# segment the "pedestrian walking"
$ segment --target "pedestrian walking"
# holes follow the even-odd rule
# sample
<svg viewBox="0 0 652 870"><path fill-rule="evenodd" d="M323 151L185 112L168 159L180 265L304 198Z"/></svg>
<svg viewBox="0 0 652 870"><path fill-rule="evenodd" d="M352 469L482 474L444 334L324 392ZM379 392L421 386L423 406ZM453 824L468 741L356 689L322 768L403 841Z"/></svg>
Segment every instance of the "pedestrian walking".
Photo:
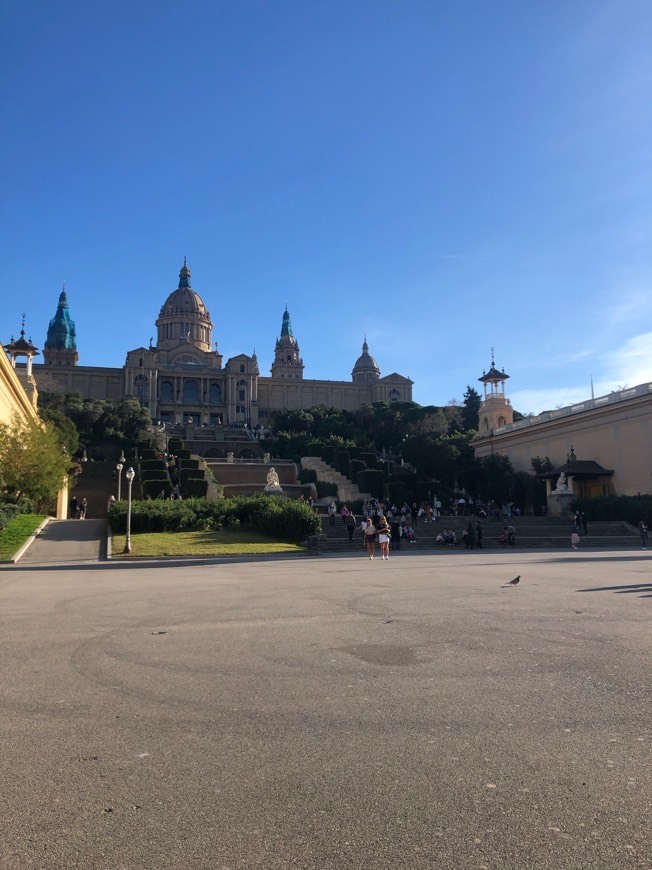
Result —
<svg viewBox="0 0 652 870"><path fill-rule="evenodd" d="M378 539L380 547L381 556L383 560L389 560L389 552L390 530L385 517L381 516L379 521L378 530Z"/></svg>
<svg viewBox="0 0 652 870"><path fill-rule="evenodd" d="M335 526L335 517L337 509L335 503L332 499L328 506L329 526Z"/></svg>
<svg viewBox="0 0 652 870"><path fill-rule="evenodd" d="M70 502L70 511L69 515L71 519L77 519L78 515L79 504L77 498L73 496Z"/></svg>
<svg viewBox="0 0 652 870"><path fill-rule="evenodd" d="M371 561L374 557L375 544L376 536L376 529L372 522L369 520L366 526L364 536L367 547L368 556Z"/></svg>
<svg viewBox="0 0 652 870"><path fill-rule="evenodd" d="M641 541L642 549L647 549L648 537L648 524L643 520L641 520L638 525L639 532L641 537Z"/></svg>
<svg viewBox="0 0 652 870"><path fill-rule="evenodd" d="M574 519L572 524L571 531L571 545L573 549L577 550L580 540L580 528L578 523L576 519Z"/></svg>
<svg viewBox="0 0 652 870"><path fill-rule="evenodd" d="M349 540L353 541L355 531L357 526L355 516L353 513L349 512L345 518L345 526L349 535Z"/></svg>
<svg viewBox="0 0 652 870"><path fill-rule="evenodd" d="M476 520L475 527L475 533L476 543L478 550L483 548L482 542L483 536L483 530L480 522Z"/></svg>
<svg viewBox="0 0 652 870"><path fill-rule="evenodd" d="M79 517L81 520L85 520L87 511L88 505L87 499L84 497L81 502L79 506Z"/></svg>

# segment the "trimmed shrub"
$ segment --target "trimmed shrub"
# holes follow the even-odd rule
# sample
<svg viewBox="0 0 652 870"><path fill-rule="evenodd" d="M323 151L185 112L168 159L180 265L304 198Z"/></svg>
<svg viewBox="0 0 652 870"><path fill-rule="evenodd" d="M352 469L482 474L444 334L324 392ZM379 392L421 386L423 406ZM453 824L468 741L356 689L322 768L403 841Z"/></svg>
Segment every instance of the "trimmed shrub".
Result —
<svg viewBox="0 0 652 870"><path fill-rule="evenodd" d="M316 470L312 469L302 469L299 473L298 477L300 482L303 484L310 483L317 483L317 474Z"/></svg>
<svg viewBox="0 0 652 870"><path fill-rule="evenodd" d="M178 481L181 487L184 489L189 479L204 479L204 473L197 469L189 468L181 468L178 474Z"/></svg>
<svg viewBox="0 0 652 870"><path fill-rule="evenodd" d="M180 470L185 469L199 470L199 459L181 459L178 464Z"/></svg>
<svg viewBox="0 0 652 870"><path fill-rule="evenodd" d="M384 472L374 469L367 469L358 473L357 485L362 492L367 492L376 498L382 498L384 494L385 477Z"/></svg>
<svg viewBox="0 0 652 870"><path fill-rule="evenodd" d="M317 492L319 498L322 498L332 496L337 496L338 492L337 484L329 482L317 480L316 484Z"/></svg>
<svg viewBox="0 0 652 870"><path fill-rule="evenodd" d="M150 470L159 470L165 472L165 464L163 460L159 459L141 459L140 464L141 471Z"/></svg>
<svg viewBox="0 0 652 870"><path fill-rule="evenodd" d="M312 457L319 457L322 455L323 445L321 442L310 442L307 446L307 451L306 455Z"/></svg>
<svg viewBox="0 0 652 870"><path fill-rule="evenodd" d="M380 466L376 453L370 452L362 452L358 458L366 462L368 469L378 469Z"/></svg>
<svg viewBox="0 0 652 870"><path fill-rule="evenodd" d="M159 499L161 496L166 499L170 498L171 494L171 486L169 480L165 479L153 479L151 480L143 480L142 485L143 495L145 499ZM135 504L141 504L142 502L132 502L132 506Z"/></svg>
<svg viewBox="0 0 652 870"><path fill-rule="evenodd" d="M187 449L180 449L175 452L175 455L178 462L182 460L189 460L191 457L191 451Z"/></svg>
<svg viewBox="0 0 652 870"><path fill-rule="evenodd" d="M184 446L182 440L175 438L173 438L168 441L168 453L172 454L176 454L178 450L182 450Z"/></svg>
<svg viewBox="0 0 652 870"><path fill-rule="evenodd" d="M149 447L144 448L139 448L138 452L140 460L149 460L160 459L159 452L153 448Z"/></svg>
<svg viewBox="0 0 652 870"><path fill-rule="evenodd" d="M356 483L358 478L359 473L367 468L366 462L360 459L351 459L349 463L349 476L352 482Z"/></svg>
<svg viewBox="0 0 652 870"><path fill-rule="evenodd" d="M142 470L141 469L140 478L142 482L160 480L168 483L168 477L164 470L156 469L146 469Z"/></svg>
<svg viewBox="0 0 652 870"><path fill-rule="evenodd" d="M336 467L338 471L346 477L349 478L349 468L350 460L348 451L340 451L337 455L337 463Z"/></svg>
<svg viewBox="0 0 652 870"><path fill-rule="evenodd" d="M182 492L184 497L193 498L205 498L207 493L208 483L204 478L196 478L190 477L184 481L181 485Z"/></svg>
<svg viewBox="0 0 652 870"><path fill-rule="evenodd" d="M324 445L321 450L321 456L322 460L328 464L332 465L334 464L335 448L333 445Z"/></svg>

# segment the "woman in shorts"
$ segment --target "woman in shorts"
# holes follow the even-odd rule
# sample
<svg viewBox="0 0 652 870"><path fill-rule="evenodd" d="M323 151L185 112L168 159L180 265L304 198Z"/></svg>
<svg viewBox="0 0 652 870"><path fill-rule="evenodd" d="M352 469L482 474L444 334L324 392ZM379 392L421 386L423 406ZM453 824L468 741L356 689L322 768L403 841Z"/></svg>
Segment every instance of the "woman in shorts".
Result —
<svg viewBox="0 0 652 870"><path fill-rule="evenodd" d="M370 519L367 523L364 534L369 559L373 559L374 555L376 535L376 529Z"/></svg>
<svg viewBox="0 0 652 870"><path fill-rule="evenodd" d="M380 547L381 556L383 560L389 559L389 552L390 530L385 517L381 516L378 527L378 539Z"/></svg>

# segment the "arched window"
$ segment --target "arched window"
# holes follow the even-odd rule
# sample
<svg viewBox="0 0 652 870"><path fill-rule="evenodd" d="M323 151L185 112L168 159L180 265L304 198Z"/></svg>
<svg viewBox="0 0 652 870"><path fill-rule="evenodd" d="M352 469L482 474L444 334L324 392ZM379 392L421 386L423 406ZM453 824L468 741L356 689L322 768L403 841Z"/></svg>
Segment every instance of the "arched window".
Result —
<svg viewBox="0 0 652 870"><path fill-rule="evenodd" d="M162 401L173 401L174 398L173 393L173 387L172 383L168 381L161 382L161 393L160 397Z"/></svg>
<svg viewBox="0 0 652 870"><path fill-rule="evenodd" d="M222 404L222 394L220 385L216 384L211 384L209 390L209 400L211 404Z"/></svg>
<svg viewBox="0 0 652 870"><path fill-rule="evenodd" d="M245 368L244 364L241 364L240 367L240 372L243 373L245 372Z"/></svg>
<svg viewBox="0 0 652 870"><path fill-rule="evenodd" d="M199 390L198 383L193 380L184 382L183 393L183 402L199 402Z"/></svg>

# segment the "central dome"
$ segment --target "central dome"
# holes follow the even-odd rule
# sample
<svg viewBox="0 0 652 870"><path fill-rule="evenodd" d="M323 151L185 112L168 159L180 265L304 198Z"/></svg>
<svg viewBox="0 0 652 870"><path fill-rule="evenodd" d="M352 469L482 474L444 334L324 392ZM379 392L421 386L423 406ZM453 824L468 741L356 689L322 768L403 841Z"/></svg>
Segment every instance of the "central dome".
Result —
<svg viewBox="0 0 652 870"><path fill-rule="evenodd" d="M184 257L184 263L180 271L178 288L169 295L161 308L156 324L158 331L158 346L170 348L186 341L201 351L211 351L212 325L210 315L202 299L191 287L191 274Z"/></svg>
<svg viewBox="0 0 652 870"><path fill-rule="evenodd" d="M365 338L362 348L362 354L355 363L352 373L354 382L368 382L373 380L377 380L380 376L380 369L375 359L369 354L368 345Z"/></svg>

